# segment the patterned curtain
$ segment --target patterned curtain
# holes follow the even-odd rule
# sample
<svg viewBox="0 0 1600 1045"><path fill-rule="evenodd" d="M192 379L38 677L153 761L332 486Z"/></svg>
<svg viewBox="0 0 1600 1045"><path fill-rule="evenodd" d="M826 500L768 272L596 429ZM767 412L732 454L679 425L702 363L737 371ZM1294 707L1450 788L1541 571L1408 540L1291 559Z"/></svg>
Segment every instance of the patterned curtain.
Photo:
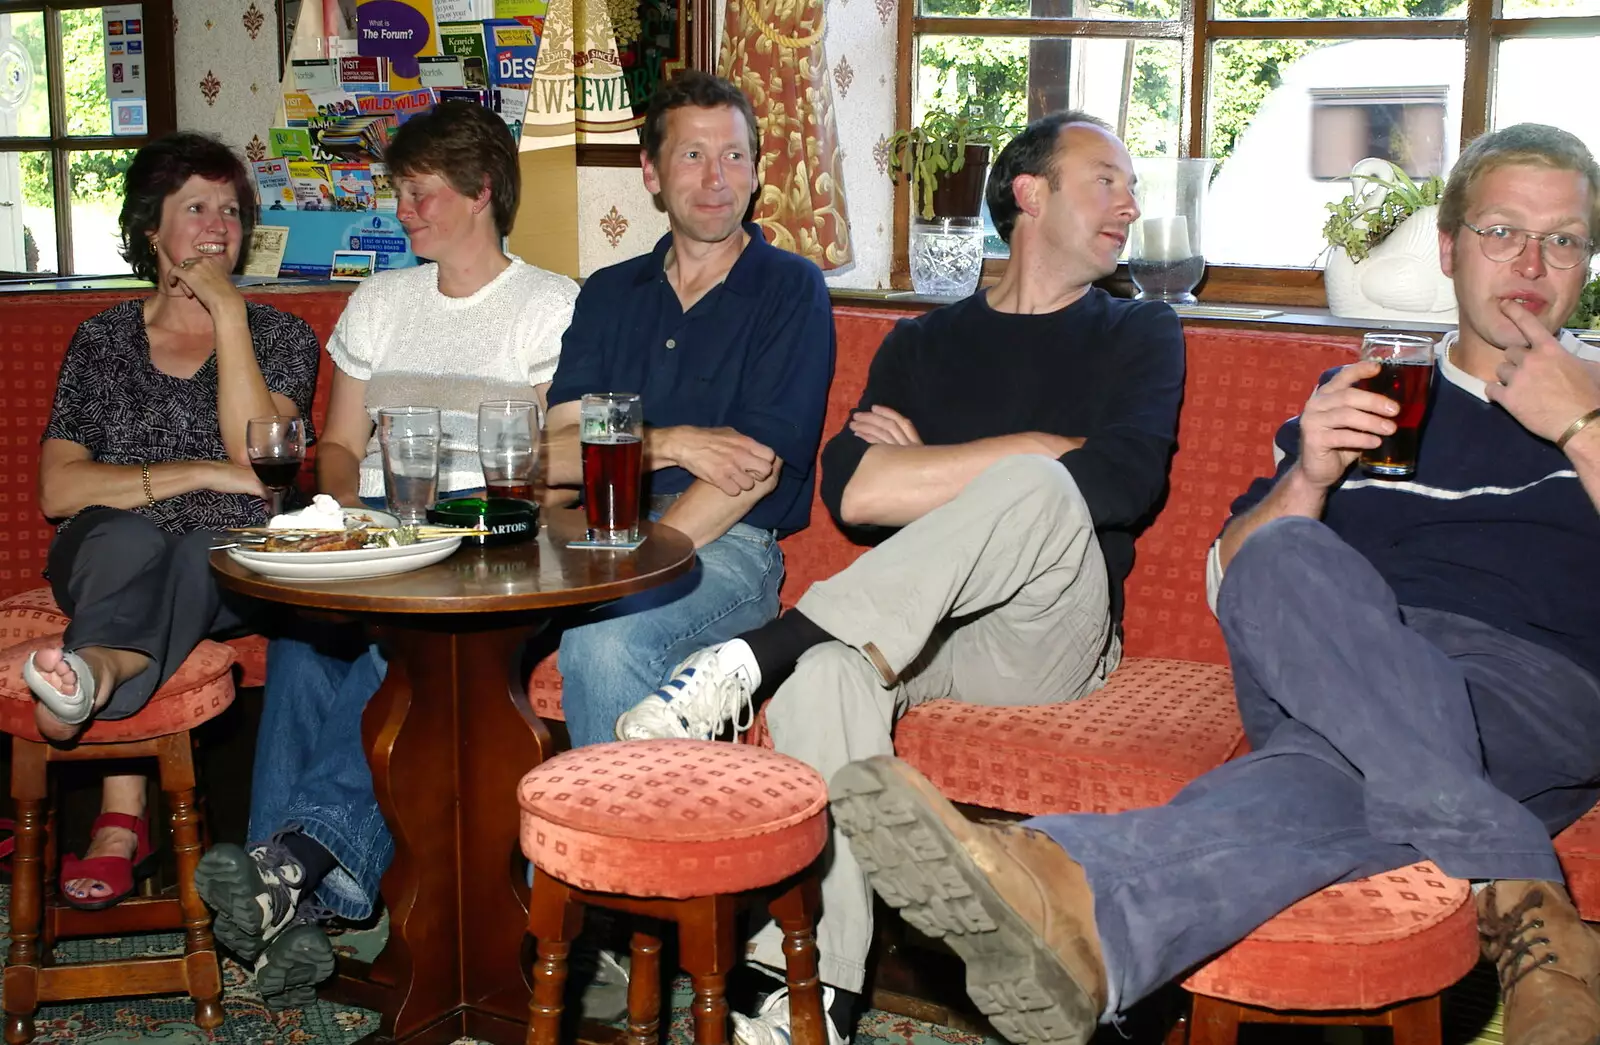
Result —
<svg viewBox="0 0 1600 1045"><path fill-rule="evenodd" d="M761 128L760 192L753 216L773 245L807 257L826 270L851 263L852 254L829 75L823 48L824 19L823 0L727 0L725 28L720 50L719 74L738 84L752 102Z"/></svg>

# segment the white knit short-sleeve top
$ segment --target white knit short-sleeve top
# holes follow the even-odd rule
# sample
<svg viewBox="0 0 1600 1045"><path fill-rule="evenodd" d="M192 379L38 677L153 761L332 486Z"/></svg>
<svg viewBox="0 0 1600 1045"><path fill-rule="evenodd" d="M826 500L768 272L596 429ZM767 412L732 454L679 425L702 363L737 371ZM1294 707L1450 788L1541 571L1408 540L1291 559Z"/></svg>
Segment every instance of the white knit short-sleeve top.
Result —
<svg viewBox="0 0 1600 1045"><path fill-rule="evenodd" d="M436 264L381 272L367 279L352 295L328 342L328 354L341 371L366 382L366 407L375 421L380 407L433 405L441 409L443 433L439 481L440 493L483 487L476 443L478 403L489 399L532 398L531 386L550 381L556 369L563 334L569 324L579 287L570 279L512 258L511 264L491 282L469 297L453 298L440 293ZM361 466L360 495L379 498L384 494L381 457L375 433Z"/></svg>

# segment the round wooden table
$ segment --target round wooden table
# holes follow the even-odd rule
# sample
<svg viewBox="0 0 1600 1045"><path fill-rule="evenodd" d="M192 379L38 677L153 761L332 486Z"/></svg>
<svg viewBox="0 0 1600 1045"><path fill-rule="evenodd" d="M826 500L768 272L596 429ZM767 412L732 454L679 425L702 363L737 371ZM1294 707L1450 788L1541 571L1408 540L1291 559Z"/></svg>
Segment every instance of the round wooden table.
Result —
<svg viewBox="0 0 1600 1045"><path fill-rule="evenodd" d="M211 561L222 587L271 603L348 614L366 622L390 659L386 681L364 711L363 735L378 801L394 836L396 855L380 887L390 918L388 945L364 977L344 977L348 999L382 1011L381 1039L448 1042L464 1036L510 1045L523 1041L530 997L523 954L527 891L518 839L519 815L515 789L521 776L552 753L550 735L529 705L521 665L521 648L556 608L606 602L665 583L690 569L696 557L690 538L669 527L644 524L645 542L634 552L570 550L565 543L584 534L581 511L547 510L538 540L483 550L466 546L440 563L409 573L376 579L320 582L271 580L246 570L219 550Z"/></svg>

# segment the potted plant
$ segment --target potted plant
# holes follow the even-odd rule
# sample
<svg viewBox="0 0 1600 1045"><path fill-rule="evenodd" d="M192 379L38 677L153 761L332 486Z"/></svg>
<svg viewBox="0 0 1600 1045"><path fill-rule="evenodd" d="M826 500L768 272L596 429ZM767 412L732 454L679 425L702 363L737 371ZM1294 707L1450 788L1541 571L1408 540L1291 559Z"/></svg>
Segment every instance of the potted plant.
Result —
<svg viewBox="0 0 1600 1045"><path fill-rule="evenodd" d="M1012 129L979 120L967 114L955 114L941 110L930 110L918 126L895 131L887 141L890 177L897 179L909 175L912 184L914 212L923 219L979 216L990 154L1012 135Z"/></svg>
<svg viewBox="0 0 1600 1045"><path fill-rule="evenodd" d="M896 178L908 177L912 187L913 217L909 248L912 285L919 294L941 297L963 297L975 291L981 273L984 235L980 215L990 155L1013 132L970 115L931 109L917 126L896 131L887 141L890 176Z"/></svg>
<svg viewBox="0 0 1600 1045"><path fill-rule="evenodd" d="M1419 183L1385 159L1364 159L1351 172L1352 193L1340 201L1326 205L1331 214L1323 229L1330 251L1323 277L1330 310L1337 316L1376 319L1409 319L1443 323L1456 322L1456 306L1452 282L1445 277L1438 263L1437 213L1444 182L1437 175Z"/></svg>

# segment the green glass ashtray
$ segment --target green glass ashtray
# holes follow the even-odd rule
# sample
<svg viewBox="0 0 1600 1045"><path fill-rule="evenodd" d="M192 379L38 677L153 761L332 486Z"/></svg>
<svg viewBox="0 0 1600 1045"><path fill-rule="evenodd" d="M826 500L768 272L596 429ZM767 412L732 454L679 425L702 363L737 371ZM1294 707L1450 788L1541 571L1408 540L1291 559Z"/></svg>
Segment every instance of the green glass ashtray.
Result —
<svg viewBox="0 0 1600 1045"><path fill-rule="evenodd" d="M533 539L538 533L538 505L530 501L506 498L464 497L437 502L427 512L428 521L436 525L460 527L475 531L465 537L465 542L482 546L495 546Z"/></svg>

